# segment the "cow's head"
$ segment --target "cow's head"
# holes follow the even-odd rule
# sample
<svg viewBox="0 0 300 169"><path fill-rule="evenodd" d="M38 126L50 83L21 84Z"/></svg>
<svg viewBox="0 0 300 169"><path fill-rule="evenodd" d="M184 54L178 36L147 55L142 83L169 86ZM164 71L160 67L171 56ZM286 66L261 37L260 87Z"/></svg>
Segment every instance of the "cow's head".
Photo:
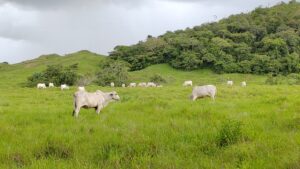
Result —
<svg viewBox="0 0 300 169"><path fill-rule="evenodd" d="M109 93L109 97L113 100L119 101L120 99L119 94L118 96L117 92L114 91Z"/></svg>

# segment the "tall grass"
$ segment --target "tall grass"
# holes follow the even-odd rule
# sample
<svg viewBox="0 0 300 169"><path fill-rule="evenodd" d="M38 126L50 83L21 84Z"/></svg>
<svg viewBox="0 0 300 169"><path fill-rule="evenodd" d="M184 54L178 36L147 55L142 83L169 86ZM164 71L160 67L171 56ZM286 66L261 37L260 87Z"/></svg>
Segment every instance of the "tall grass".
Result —
<svg viewBox="0 0 300 169"><path fill-rule="evenodd" d="M146 81L154 74L158 73L168 81L163 88L104 88L96 86L87 86L87 91L94 91L98 89L105 91L116 90L121 97L121 101L109 104L98 116L93 109L87 110L83 109L77 119L72 117L72 96L77 88L73 87L68 91L61 91L57 88L42 90L31 88L23 88L15 84L25 78L27 74L17 69L0 73L1 77L17 75L18 79L8 78L1 79L0 88L0 168L96 168L220 168L253 168L257 169L274 168L300 168L300 136L299 132L300 124L300 113L299 86L277 85L264 85L265 76L259 76L232 74L217 75L207 70L188 72L176 71L165 65L156 65L141 71L131 73L132 81ZM218 91L217 97L215 102L208 98L203 99L192 102L187 98L193 88L181 86L182 81L192 79L197 84L204 84L209 83L216 84ZM228 77L237 83L233 87L229 87L224 84ZM237 84L244 79L249 83L244 89Z"/></svg>

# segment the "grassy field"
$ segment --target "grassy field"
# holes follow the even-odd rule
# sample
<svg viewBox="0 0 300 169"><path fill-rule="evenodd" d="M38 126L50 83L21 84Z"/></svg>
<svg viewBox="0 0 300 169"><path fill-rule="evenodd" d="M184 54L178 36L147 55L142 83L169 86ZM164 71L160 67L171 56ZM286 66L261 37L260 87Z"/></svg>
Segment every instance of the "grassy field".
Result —
<svg viewBox="0 0 300 169"><path fill-rule="evenodd" d="M47 64L61 63L79 63L79 71L83 73L95 71L102 57L88 55L84 52L72 56L61 58L41 58L30 63L17 64L0 69L0 168L68 168L73 169L106 168L161 168L165 169L200 168L233 169L238 168L271 169L278 168L295 169L300 168L300 101L299 96L300 86L279 85L275 86L265 85L265 76L230 74L219 75L206 70L187 72L175 70L166 65L156 65L141 71L130 73L131 78L136 82L147 81L150 76L158 73L167 79L167 83L161 88L106 88L95 86L88 86L86 90L91 91L98 89L105 91L118 91L122 101L112 103L98 115L91 109L81 111L78 119L72 118L72 96L77 88L73 87L68 91L61 91L57 88L53 89L40 90L33 88L23 88L19 84L25 81L27 76L36 71L44 69ZM196 84L215 84L219 90L215 102L207 98L192 102L188 98L193 88L181 86L182 82L191 79ZM232 88L225 85L226 79L233 79L236 83ZM240 87L239 83L244 80L248 81L248 86L244 88Z"/></svg>

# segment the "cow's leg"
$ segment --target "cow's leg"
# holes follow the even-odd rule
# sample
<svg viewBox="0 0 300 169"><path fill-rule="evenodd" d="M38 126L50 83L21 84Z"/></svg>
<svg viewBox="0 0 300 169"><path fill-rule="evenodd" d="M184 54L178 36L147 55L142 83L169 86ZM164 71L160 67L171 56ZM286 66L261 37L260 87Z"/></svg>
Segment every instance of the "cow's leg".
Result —
<svg viewBox="0 0 300 169"><path fill-rule="evenodd" d="M216 95L212 94L209 96L211 97L214 102L215 100L215 96Z"/></svg>
<svg viewBox="0 0 300 169"><path fill-rule="evenodd" d="M78 117L80 111L80 107L79 106L75 108L73 112L73 116L76 117Z"/></svg>
<svg viewBox="0 0 300 169"><path fill-rule="evenodd" d="M196 96L192 96L192 101L194 101L198 98Z"/></svg>
<svg viewBox="0 0 300 169"><path fill-rule="evenodd" d="M97 114L100 114L100 112L103 107L102 105L98 105L96 111Z"/></svg>

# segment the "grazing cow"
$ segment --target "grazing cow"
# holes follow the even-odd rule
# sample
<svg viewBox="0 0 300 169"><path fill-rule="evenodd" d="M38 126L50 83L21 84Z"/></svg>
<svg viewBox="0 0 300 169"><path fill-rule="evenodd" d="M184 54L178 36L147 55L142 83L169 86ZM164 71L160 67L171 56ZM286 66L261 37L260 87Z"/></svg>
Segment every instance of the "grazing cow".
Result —
<svg viewBox="0 0 300 169"><path fill-rule="evenodd" d="M153 82L148 82L147 85L147 87L156 87L157 85Z"/></svg>
<svg viewBox="0 0 300 169"><path fill-rule="evenodd" d="M111 87L114 87L115 86L114 82L112 82L110 83Z"/></svg>
<svg viewBox="0 0 300 169"><path fill-rule="evenodd" d="M44 83L38 83L37 86L38 89L45 89L46 88L46 84Z"/></svg>
<svg viewBox="0 0 300 169"><path fill-rule="evenodd" d="M136 83L131 83L130 82L129 87L136 87Z"/></svg>
<svg viewBox="0 0 300 169"><path fill-rule="evenodd" d="M96 113L99 114L102 108L103 108L110 102L115 100L117 101L121 99L115 91L111 92L103 92L99 90L95 91L97 92L91 93L83 91L77 91L74 95L74 105L73 116L78 117L80 110L82 107L85 108L94 108L96 109Z"/></svg>
<svg viewBox="0 0 300 169"><path fill-rule="evenodd" d="M142 82L137 85L140 87L147 87L147 83L143 82Z"/></svg>
<svg viewBox="0 0 300 169"><path fill-rule="evenodd" d="M233 81L227 81L227 85L229 86L233 86L234 82L233 84Z"/></svg>
<svg viewBox="0 0 300 169"><path fill-rule="evenodd" d="M55 87L54 84L55 83L49 83L49 88L51 88Z"/></svg>
<svg viewBox="0 0 300 169"><path fill-rule="evenodd" d="M85 91L85 87L83 86L79 86L78 89L78 91Z"/></svg>
<svg viewBox="0 0 300 169"><path fill-rule="evenodd" d="M215 97L217 91L216 86L212 85L206 85L204 86L198 86L194 87L192 93L191 98L194 102L197 98L202 98L207 96L212 98L214 101Z"/></svg>
<svg viewBox="0 0 300 169"><path fill-rule="evenodd" d="M61 90L69 90L69 86L65 84L62 84L61 86Z"/></svg>
<svg viewBox="0 0 300 169"><path fill-rule="evenodd" d="M124 88L127 86L123 83L122 86Z"/></svg>
<svg viewBox="0 0 300 169"><path fill-rule="evenodd" d="M248 86L247 85L245 81L243 81L242 83L241 81L241 86L244 87Z"/></svg>
<svg viewBox="0 0 300 169"><path fill-rule="evenodd" d="M193 84L191 80L187 81L186 80L183 84L183 86L193 86Z"/></svg>

